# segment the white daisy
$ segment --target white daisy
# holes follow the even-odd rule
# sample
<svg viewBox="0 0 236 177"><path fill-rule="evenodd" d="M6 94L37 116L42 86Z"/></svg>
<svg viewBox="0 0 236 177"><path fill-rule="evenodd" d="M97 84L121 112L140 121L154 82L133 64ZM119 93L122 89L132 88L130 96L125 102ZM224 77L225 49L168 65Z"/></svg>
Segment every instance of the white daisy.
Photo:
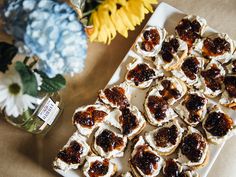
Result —
<svg viewBox="0 0 236 177"><path fill-rule="evenodd" d="M23 93L23 85L19 73L14 70L10 70L12 71L9 71L5 74L1 74L0 77L0 108L5 111L6 115L9 116L17 117L23 113L25 111L30 108L30 109L34 109L37 102L37 98L31 96Z"/></svg>

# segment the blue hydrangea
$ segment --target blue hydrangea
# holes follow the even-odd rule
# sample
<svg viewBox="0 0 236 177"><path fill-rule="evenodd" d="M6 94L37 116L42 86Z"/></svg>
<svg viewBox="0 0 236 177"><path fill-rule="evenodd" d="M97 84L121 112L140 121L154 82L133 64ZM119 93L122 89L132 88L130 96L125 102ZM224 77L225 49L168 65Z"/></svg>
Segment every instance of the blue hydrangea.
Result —
<svg viewBox="0 0 236 177"><path fill-rule="evenodd" d="M87 51L87 38L83 26L79 21L75 12L71 7L64 2L62 2L55 0L8 0L4 7L3 14L5 21L5 31L14 37L15 43L18 47L21 53L32 56L35 55L40 58L38 65L39 69L42 70L52 77L59 73L64 74L71 73L69 74L77 73L83 70Z"/></svg>

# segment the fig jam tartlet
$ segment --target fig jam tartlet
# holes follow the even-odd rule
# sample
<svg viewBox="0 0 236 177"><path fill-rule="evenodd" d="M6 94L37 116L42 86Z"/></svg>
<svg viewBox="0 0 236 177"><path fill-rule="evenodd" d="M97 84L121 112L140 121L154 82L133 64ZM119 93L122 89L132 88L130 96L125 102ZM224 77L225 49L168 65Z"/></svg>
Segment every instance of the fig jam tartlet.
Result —
<svg viewBox="0 0 236 177"><path fill-rule="evenodd" d="M211 98L215 98L217 96L222 93L223 89L223 82L225 74L225 70L221 64L218 62L213 60L206 66L205 70L201 71L202 87L203 91L205 95Z"/></svg>
<svg viewBox="0 0 236 177"><path fill-rule="evenodd" d="M234 129L234 122L232 118L228 115L223 112L218 106L213 106L210 108L210 112L206 115L206 117L203 122L203 124L202 126L205 131L208 140L213 143L219 144L225 141L230 138L233 134L235 130Z"/></svg>
<svg viewBox="0 0 236 177"><path fill-rule="evenodd" d="M155 79L158 77L163 76L163 70L154 68L148 63L140 59L134 59L133 62L128 64L127 67L128 72L127 73L125 77L127 83L131 86L139 88L147 88L150 86L154 79Z"/></svg>
<svg viewBox="0 0 236 177"><path fill-rule="evenodd" d="M204 118L206 114L207 110L207 105L208 101L207 99L202 93L194 91L189 91L191 92L187 93L181 102L176 106L175 110L178 114L180 118L184 120L188 125L195 126L199 124Z"/></svg>
<svg viewBox="0 0 236 177"><path fill-rule="evenodd" d="M177 115L174 111L170 106L168 102L160 93L161 90L155 86L151 88L151 89L147 94L146 99L145 97L144 107L147 121L152 125L157 126L159 126L177 117Z"/></svg>
<svg viewBox="0 0 236 177"><path fill-rule="evenodd" d="M161 47L162 43L165 38L166 34L167 33L165 29L161 29L156 27L146 27L141 34L137 39L135 46L135 49L138 54L139 54L143 57L148 58L155 57L156 55L159 51Z"/></svg>
<svg viewBox="0 0 236 177"><path fill-rule="evenodd" d="M160 172L164 162L161 156L158 155L156 151L152 150L152 148L147 144L145 142L142 136L139 136L139 137L133 148L131 155L131 159L130 160L132 172L134 173L134 176L139 177L145 176L152 177L156 177Z"/></svg>
<svg viewBox="0 0 236 177"><path fill-rule="evenodd" d="M113 108L121 108L126 107L130 105L129 101L128 86L126 83L123 83L119 85L115 85L100 91L99 94L99 98L104 104L108 105Z"/></svg>
<svg viewBox="0 0 236 177"><path fill-rule="evenodd" d="M173 120L173 121L167 123L160 127L159 127L152 131L148 132L145 134L145 138L149 145L161 155L165 156L168 155L172 154L176 149L181 141L181 140L184 130L179 124L177 120Z"/></svg>
<svg viewBox="0 0 236 177"><path fill-rule="evenodd" d="M192 15L187 15L182 19L176 27L175 30L178 37L187 43L188 47L190 48L195 44L199 42L200 39L201 41L202 36L205 31L207 24L206 20L205 19L198 16Z"/></svg>
<svg viewBox="0 0 236 177"><path fill-rule="evenodd" d="M236 110L236 76L234 75L229 75L224 78L224 85L225 89L223 93L222 92L221 100L220 98L219 103L223 105L232 109Z"/></svg>
<svg viewBox="0 0 236 177"><path fill-rule="evenodd" d="M99 156L91 155L93 156L87 156L86 158L86 162L83 168L83 172L84 176L89 177L111 177L115 175L117 171L117 167L115 163L111 162L111 160L104 158L103 158Z"/></svg>
<svg viewBox="0 0 236 177"><path fill-rule="evenodd" d="M132 139L141 132L144 128L146 124L145 118L144 117L137 107L133 106L129 106L131 107L128 107L120 109L116 109L112 111L107 122L111 125L119 129L123 134L123 135L128 137L128 139Z"/></svg>
<svg viewBox="0 0 236 177"><path fill-rule="evenodd" d="M166 71L170 71L177 68L182 64L183 60L187 55L188 51L188 47L186 43L180 39L175 37L176 36L171 35L166 38L163 43L160 51L155 60L154 64L158 67L162 66Z"/></svg>
<svg viewBox="0 0 236 177"><path fill-rule="evenodd" d="M96 127L97 127L107 118L110 111L109 110L105 105L97 104L93 104L95 105L90 105L77 108L74 114L72 119L73 123L77 128L78 130L82 135L89 136Z"/></svg>
<svg viewBox="0 0 236 177"><path fill-rule="evenodd" d="M180 149L178 155L178 162L179 162L184 165L191 167L198 168L205 166L208 162L209 151L209 147L207 142L206 140L200 132L196 129L192 127L188 127L188 131L186 135L184 136L180 145Z"/></svg>
<svg viewBox="0 0 236 177"><path fill-rule="evenodd" d="M223 33L215 33L205 38L195 46L195 51L201 54L206 58L218 61L222 63L226 63L230 61L232 59L234 51L235 51L235 44L233 41L227 34Z"/></svg>
<svg viewBox="0 0 236 177"><path fill-rule="evenodd" d="M108 158L122 157L124 155L124 151L126 147L127 143L127 137L124 136L116 131L115 128L111 127L110 127L107 125L102 125L104 126L100 126L98 130L95 132L93 146L92 151L93 149L94 153L103 157Z"/></svg>
<svg viewBox="0 0 236 177"><path fill-rule="evenodd" d="M167 159L164 164L163 169L163 173L164 177L199 177L199 174L191 169L189 168L187 168L183 166L178 162L174 159Z"/></svg>
<svg viewBox="0 0 236 177"><path fill-rule="evenodd" d="M70 138L66 145L61 149L57 155L57 156L53 163L53 167L56 169L59 169L65 171L72 169L76 169L84 163L85 157L89 154L90 150L90 148L86 141L85 137L81 136L78 132L75 132Z"/></svg>
<svg viewBox="0 0 236 177"><path fill-rule="evenodd" d="M204 58L200 57L197 57L193 55L189 55L191 56L186 57L180 67L176 69L171 71L173 75L177 77L183 81L188 85L186 86L192 86L196 88L200 88L201 84L200 73L203 68L204 64Z"/></svg>
<svg viewBox="0 0 236 177"><path fill-rule="evenodd" d="M179 100L186 94L187 90L186 84L184 82L177 78L173 76L171 77L166 77L159 81L157 81L157 85L153 87L156 89L156 95L161 97L168 102L168 104L172 105Z"/></svg>

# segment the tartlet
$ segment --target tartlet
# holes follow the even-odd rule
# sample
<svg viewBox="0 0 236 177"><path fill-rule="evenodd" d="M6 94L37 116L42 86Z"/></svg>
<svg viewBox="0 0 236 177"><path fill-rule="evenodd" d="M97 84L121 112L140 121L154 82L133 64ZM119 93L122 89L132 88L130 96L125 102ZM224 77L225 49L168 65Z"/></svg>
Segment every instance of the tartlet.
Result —
<svg viewBox="0 0 236 177"><path fill-rule="evenodd" d="M129 100L130 95L128 93L128 85L126 83L122 83L119 85L115 85L108 88L103 89L105 90L100 90L99 94L99 98L104 104L108 105L113 108L121 108L126 107L130 105Z"/></svg>
<svg viewBox="0 0 236 177"><path fill-rule="evenodd" d="M144 128L146 124L145 118L144 117L137 107L133 106L130 106L125 108L119 109L114 109L109 116L109 118L107 121L109 124L117 128L121 131L123 135L128 137L128 139L132 139L141 132Z"/></svg>
<svg viewBox="0 0 236 177"><path fill-rule="evenodd" d="M224 78L224 85L225 89L223 93L222 92L221 100L220 98L219 103L223 105L232 109L236 110L236 76L234 75L229 75Z"/></svg>
<svg viewBox="0 0 236 177"><path fill-rule="evenodd" d="M175 110L178 114L180 118L184 120L188 125L195 126L199 124L204 118L206 114L207 110L207 106L208 100L203 94L197 91L190 91L190 92L185 95L185 96L181 101L175 108Z"/></svg>
<svg viewBox="0 0 236 177"><path fill-rule="evenodd" d="M127 69L128 71L125 77L126 82L130 85L130 86L144 89L149 87L153 81L155 79L158 77L163 76L163 70L159 69L157 69L152 66L147 62L146 62L141 59L134 59L133 62L132 62L127 65Z"/></svg>
<svg viewBox="0 0 236 177"><path fill-rule="evenodd" d="M196 45L201 39L206 29L207 25L207 23L205 19L201 17L193 15L187 15L182 19L176 27L175 30L178 37L187 43L188 47L191 49L193 45Z"/></svg>
<svg viewBox="0 0 236 177"><path fill-rule="evenodd" d="M161 80L159 82L158 80L156 84L153 88L157 89L156 90L156 96L160 96L161 97L168 102L168 104L172 105L179 100L185 95L187 91L187 87L185 83L179 79L173 76L171 77L165 77Z"/></svg>
<svg viewBox="0 0 236 177"><path fill-rule="evenodd" d="M234 55L235 48L235 44L234 42L227 34L223 33L215 33L205 38L195 46L194 50L198 53L211 60L215 60L220 62L222 63L226 63L230 61Z"/></svg>
<svg viewBox="0 0 236 177"><path fill-rule="evenodd" d="M183 81L187 84L187 86L191 87L192 86L196 88L200 88L201 84L200 73L203 68L205 59L201 57L197 57L193 55L188 55L190 56L186 57L180 67L176 69L171 71L173 75L177 77Z"/></svg>
<svg viewBox="0 0 236 177"><path fill-rule="evenodd" d="M159 127L152 131L148 132L146 132L145 137L146 140L151 147L158 152L158 154L165 156L168 155L172 154L176 149L180 143L184 130L179 124L177 120L173 120L173 121L167 123L160 127Z"/></svg>
<svg viewBox="0 0 236 177"><path fill-rule="evenodd" d="M188 51L188 47L186 43L180 39L175 37L176 36L171 35L166 38L163 43L161 49L156 58L154 64L158 67L162 66L166 71L170 71L179 67L182 63L184 59L187 55Z"/></svg>
<svg viewBox="0 0 236 177"><path fill-rule="evenodd" d="M59 169L63 171L67 171L71 169L76 169L84 163L85 159L85 158L90 152L90 148L86 141L85 137L81 136L78 132L75 132L70 138L68 142L66 144L59 152L57 155L56 159L54 160L53 165L54 169Z"/></svg>
<svg viewBox="0 0 236 177"><path fill-rule="evenodd" d="M222 93L224 89L223 86L224 86L223 83L224 77L226 73L224 68L223 67L218 61L212 60L201 73L201 77L202 83L201 89L202 89L205 95L211 98L215 98L216 97Z"/></svg>
<svg viewBox="0 0 236 177"><path fill-rule="evenodd" d="M164 162L162 158L163 157L160 157L156 151L152 150L152 148L146 144L142 136L141 137L140 135L135 144L132 151L131 156L130 162L132 171L136 177L143 177L141 176L150 177L156 177L160 172Z"/></svg>
<svg viewBox="0 0 236 177"><path fill-rule="evenodd" d="M177 161L176 159L167 159L164 164L163 169L163 173L164 177L199 177L199 174L191 169L189 168L187 168L183 166L178 162Z"/></svg>
<svg viewBox="0 0 236 177"><path fill-rule="evenodd" d="M174 111L170 106L168 102L168 100L165 100L160 93L160 89L157 89L159 88L155 86L151 88L149 92L148 92L144 102L144 107L147 121L152 125L157 126L159 126L177 117L177 115Z"/></svg>
<svg viewBox="0 0 236 177"><path fill-rule="evenodd" d="M77 108L73 116L72 120L73 124L77 127L78 130L82 135L89 136L95 128L99 126L100 124L106 120L110 111L105 105L98 104L95 104L91 105L84 106Z"/></svg>
<svg viewBox="0 0 236 177"><path fill-rule="evenodd" d="M117 171L117 165L109 160L110 159L103 158L99 156L91 155L93 156L87 156L86 159L86 163L84 164L83 171L84 176L89 177L111 177L115 175Z"/></svg>
<svg viewBox="0 0 236 177"><path fill-rule="evenodd" d="M208 163L209 149L208 143L201 133L196 129L192 127L188 127L188 131L186 135L182 138L182 142L181 142L177 160L182 164L190 167L199 168L204 166Z"/></svg>
<svg viewBox="0 0 236 177"><path fill-rule="evenodd" d="M222 111L222 110L218 105L217 107L216 105L211 107L209 112L203 122L202 126L206 134L208 140L213 143L218 144L219 144L225 141L231 137L235 132L234 126L234 122L232 118L228 115Z"/></svg>
<svg viewBox="0 0 236 177"><path fill-rule="evenodd" d="M100 126L94 135L94 139L92 149L94 153L100 156L107 158L112 158L121 157L124 155L124 151L126 147L127 143L127 137L124 136L120 133L116 131L113 127L109 127L108 125L102 125L104 126Z"/></svg>
<svg viewBox="0 0 236 177"><path fill-rule="evenodd" d="M135 48L136 52L142 56L143 57L149 59L156 56L156 55L160 50L162 43L165 38L167 33L165 29L158 28L158 27L151 26L146 28L145 28L136 41Z"/></svg>

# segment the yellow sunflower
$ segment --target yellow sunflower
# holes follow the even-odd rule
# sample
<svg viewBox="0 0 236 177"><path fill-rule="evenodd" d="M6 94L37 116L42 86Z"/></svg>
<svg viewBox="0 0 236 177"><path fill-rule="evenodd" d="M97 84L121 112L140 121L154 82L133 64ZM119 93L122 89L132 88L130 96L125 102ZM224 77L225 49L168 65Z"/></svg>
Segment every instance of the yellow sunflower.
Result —
<svg viewBox="0 0 236 177"><path fill-rule="evenodd" d="M87 28L87 32L91 41L96 41L105 43L109 44L114 37L116 36L117 32L123 36L127 38L129 30L134 30L136 25L139 25L143 20L146 14L153 11L152 4L157 4L157 0L104 0L97 8L95 11L93 11L90 17L90 22L91 26Z"/></svg>

